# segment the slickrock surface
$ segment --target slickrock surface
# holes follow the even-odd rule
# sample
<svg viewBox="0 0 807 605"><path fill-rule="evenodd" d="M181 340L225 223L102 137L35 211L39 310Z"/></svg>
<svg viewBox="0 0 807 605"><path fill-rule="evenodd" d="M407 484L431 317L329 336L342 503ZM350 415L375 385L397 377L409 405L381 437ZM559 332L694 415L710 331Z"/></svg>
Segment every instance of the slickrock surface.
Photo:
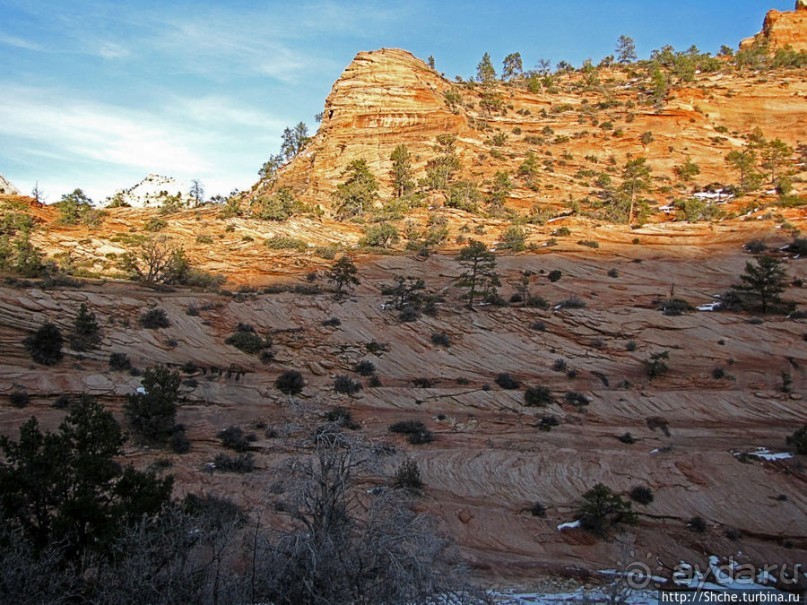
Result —
<svg viewBox="0 0 807 605"><path fill-rule="evenodd" d="M225 494L271 518L271 486L282 478L278 467L336 405L346 407L361 426L355 435L399 450L381 465L389 475L405 452L418 461L426 487L419 507L438 516L480 574L530 579L537 574L614 566L617 546L575 529L558 532L557 525L572 520L579 496L599 481L622 493L639 484L651 487L655 496L635 529L638 556L648 555L665 567L713 553L725 556L740 551L752 561L803 561L807 544L805 472L802 458L740 461L736 454L762 447L781 453L786 436L803 423L807 360L805 321L770 315L758 323L745 314L694 312L673 318L662 315L654 302L670 292L697 306L735 282L749 256L736 247L680 246L680 256L663 247L629 245L598 252L499 257L499 268L505 285L532 270L531 291L554 304L575 294L587 302L584 309L539 310L521 307L462 309L452 284L460 270L452 257L438 254L424 261L401 256L362 259L359 290L340 306L329 295L243 294L234 297L181 289L163 293L120 282L74 288L0 288L0 400L25 389L33 400L24 410L0 405L0 426L6 435L32 413L53 429L65 412L50 407L60 393L90 392L121 415L123 398L139 384L137 377L109 371L106 361L112 352L126 352L137 368L163 362L176 368L193 361L196 386L187 386L178 421L186 425L193 447L187 456L129 447L132 460L144 464L168 457L180 491L212 491ZM33 365L21 344L24 336L48 318L67 333L82 301L97 314L105 336L99 350L84 354L69 351L60 365L50 368ZM393 310L383 310L379 287L396 275L423 275L429 288L447 296L437 315L400 325ZM203 471L220 450L215 432L233 424L256 431L257 471L244 477ZM274 361L266 364L223 343L241 321L273 340ZM333 393L333 375L352 373L356 362L366 359L375 363L382 387L366 387L354 399ZM506 371L527 386L548 385L557 402L544 408L523 407L523 391L502 391L493 380ZM413 446L386 431L391 422L418 419L436 434L433 444ZM283 369L300 369L308 383L302 395L291 400L274 389L273 381ZM138 327L137 317L152 305L165 309L173 325L155 332ZM670 353L670 372L650 382L642 365L651 353L665 350ZM710 526L706 534L692 533L685 525L692 516L702 516ZM548 433L536 428L539 416L554 414L561 424ZM568 390L584 394L591 403L580 409L563 401ZM788 261L789 277L805 279L804 261ZM807 301L806 290L790 287L785 296L803 306ZM536 500L547 506L547 518L533 517L528 510ZM432 332L446 332L450 348L431 344ZM792 376L791 393L780 391L782 371ZM381 471L367 479L367 489L386 482ZM743 532L737 543L724 536L729 527ZM552 370L559 358L577 375ZM628 431L638 440L630 446L616 439ZM373 354L366 349L372 340L389 346ZM564 274L553 284L545 275L556 268ZM669 436L655 426L658 416L668 423ZM432 388L414 387L417 378L432 380ZM331 316L341 319L338 328L321 325ZM185 313L190 304L201 310L197 316ZM723 368L726 377L713 378L714 368ZM530 328L537 320L545 324L544 332ZM266 425L278 436L264 437Z"/></svg>

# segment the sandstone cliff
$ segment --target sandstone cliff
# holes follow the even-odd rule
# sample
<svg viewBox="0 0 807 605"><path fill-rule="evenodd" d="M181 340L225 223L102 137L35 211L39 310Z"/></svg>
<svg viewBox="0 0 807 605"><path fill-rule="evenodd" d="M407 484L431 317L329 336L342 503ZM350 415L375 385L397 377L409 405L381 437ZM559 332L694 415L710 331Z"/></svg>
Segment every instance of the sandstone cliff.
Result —
<svg viewBox="0 0 807 605"><path fill-rule="evenodd" d="M754 37L744 40L741 44L741 48L747 48L758 43L764 43L773 51L789 47L796 52L807 51L807 3L803 0L797 0L795 10L791 12L782 12L775 10L769 11L765 18L762 31Z"/></svg>
<svg viewBox="0 0 807 605"><path fill-rule="evenodd" d="M282 186L290 187L301 200L332 210L332 195L350 161L363 157L379 182L382 200L391 197L390 156L397 145L405 144L413 158L414 177L423 179L427 162L436 156L435 141L440 134L454 134L461 168L457 178L475 182L483 192L490 191L496 172L508 173L514 182L506 203L509 207L522 210L557 207L570 198L579 199L598 195L593 176L638 156L646 157L658 182L676 183L676 167L689 160L698 164L701 175L692 183L670 187L665 195L659 188L654 196L661 206L701 184L734 182L735 178L724 160L729 151L741 149L747 136L757 127L769 139L779 138L794 148L807 139L804 103L807 93L803 69L780 69L771 77L762 77L754 70L735 70L725 61L709 71L695 71L689 79L669 75L663 97L651 102L652 86L643 71L648 67L602 66L591 70L557 74L545 81L526 85L524 81L495 84L494 91L501 103L500 110L490 111L483 106L484 95L491 91L475 82L450 82L407 51L391 49L359 53L334 85L325 105L321 128L307 148L280 171L276 181L263 180L254 186L252 197ZM789 42L799 42L807 10L767 18L772 39L785 43L784 24L789 24ZM538 172L531 183L520 177L521 166L531 153L537 156ZM433 192L428 203L440 207L445 198Z"/></svg>

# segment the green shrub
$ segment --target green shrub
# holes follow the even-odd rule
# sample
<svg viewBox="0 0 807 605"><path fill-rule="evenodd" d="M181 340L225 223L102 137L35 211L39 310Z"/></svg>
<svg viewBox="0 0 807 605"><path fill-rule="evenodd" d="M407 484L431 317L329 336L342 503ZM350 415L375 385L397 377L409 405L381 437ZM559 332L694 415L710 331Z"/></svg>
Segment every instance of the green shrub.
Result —
<svg viewBox="0 0 807 605"><path fill-rule="evenodd" d="M557 417L553 415L544 415L538 420L537 428L542 431L547 432L551 431L553 427L557 427L560 423Z"/></svg>
<svg viewBox="0 0 807 605"><path fill-rule="evenodd" d="M182 510L193 517L201 517L212 523L213 527L220 528L232 525L240 527L246 523L247 517L243 510L234 502L228 498L209 494L202 496L190 493L182 500Z"/></svg>
<svg viewBox="0 0 807 605"><path fill-rule="evenodd" d="M403 489L416 491L422 489L424 485L422 480L417 462L412 459L407 457L401 464L396 471L392 486L397 489Z"/></svg>
<svg viewBox="0 0 807 605"><path fill-rule="evenodd" d="M124 413L134 432L148 441L165 442L171 435L175 425L176 405L179 397L180 377L179 372L174 372L163 366L156 366L145 371L142 381L142 388L137 392L127 396L127 401L124 405Z"/></svg>
<svg viewBox="0 0 807 605"><path fill-rule="evenodd" d="M172 430L172 433L168 443L173 452L179 454L184 454L189 452L191 448L191 443L187 436L183 425L175 425Z"/></svg>
<svg viewBox="0 0 807 605"><path fill-rule="evenodd" d="M707 529L707 525L705 521L702 517L698 516L693 516L687 524L688 528L697 533L705 533Z"/></svg>
<svg viewBox="0 0 807 605"><path fill-rule="evenodd" d="M635 524L637 520L636 514L632 510L631 504L602 483L598 483L584 494L578 506L578 514L581 527L600 536L605 536L609 528L616 526L621 523Z"/></svg>
<svg viewBox="0 0 807 605"><path fill-rule="evenodd" d="M579 245L588 247L593 248L599 248L599 243L595 241L591 240L580 240L576 243Z"/></svg>
<svg viewBox="0 0 807 605"><path fill-rule="evenodd" d="M807 424L806 424L795 431L792 435L787 437L786 443L794 448L797 454L802 455L807 455Z"/></svg>
<svg viewBox="0 0 807 605"><path fill-rule="evenodd" d="M131 363L126 353L120 352L114 352L110 354L108 364L111 371L127 371L131 369Z"/></svg>
<svg viewBox="0 0 807 605"><path fill-rule="evenodd" d="M433 435L425 426L421 421L410 420L406 421L400 421L390 425L388 430L393 433L406 435L408 442L416 445L429 443L433 441Z"/></svg>
<svg viewBox="0 0 807 605"><path fill-rule="evenodd" d="M544 309L548 309L549 305L548 301L540 296L533 295L529 295L524 303L527 307Z"/></svg>
<svg viewBox="0 0 807 605"><path fill-rule="evenodd" d="M360 391L364 387L361 383L352 379L348 376L342 375L337 375L334 380L334 389L336 393L352 395Z"/></svg>
<svg viewBox="0 0 807 605"><path fill-rule="evenodd" d="M239 324L235 332L225 340L225 344L230 345L248 354L256 354L271 345L257 334L252 326L245 324Z"/></svg>
<svg viewBox="0 0 807 605"><path fill-rule="evenodd" d="M651 379L658 377L667 372L669 368L667 362L669 358L669 351L662 351L650 355L650 357L644 362L646 371L648 375Z"/></svg>
<svg viewBox="0 0 807 605"><path fill-rule="evenodd" d="M550 390L544 386L533 386L526 389L524 393L524 405L530 407L542 407L554 403L554 399Z"/></svg>
<svg viewBox="0 0 807 605"><path fill-rule="evenodd" d="M353 420L352 415L349 410L342 407L337 407L325 413L325 421L336 424L340 427L352 430L356 430L360 428L360 425Z"/></svg>
<svg viewBox="0 0 807 605"><path fill-rule="evenodd" d="M215 458L213 463L216 469L224 472L245 473L251 473L254 469L254 456L250 453L240 453L233 457L223 454L218 454Z"/></svg>
<svg viewBox="0 0 807 605"><path fill-rule="evenodd" d="M432 344L439 346L447 347L451 346L450 338L446 333L442 332L434 332L431 336L431 340Z"/></svg>
<svg viewBox="0 0 807 605"><path fill-rule="evenodd" d="M575 295L572 296L559 302L558 305L563 308L572 309L580 309L586 307L586 303L581 299Z"/></svg>
<svg viewBox="0 0 807 605"><path fill-rule="evenodd" d="M56 365L62 358L62 354L63 338L60 329L54 324L46 321L37 331L25 338L24 344L34 362L44 365Z"/></svg>
<svg viewBox="0 0 807 605"><path fill-rule="evenodd" d="M690 305L685 300L674 298L663 300L658 308L664 313L662 314L669 316L679 316L686 312L690 311L691 309Z"/></svg>
<svg viewBox="0 0 807 605"><path fill-rule="evenodd" d="M305 383L303 376L299 371L293 370L285 370L275 381L275 387L283 393L290 396L299 394L303 390Z"/></svg>
<svg viewBox="0 0 807 605"><path fill-rule="evenodd" d="M549 281L554 283L561 279L562 275L561 271L556 269L549 272L548 277Z"/></svg>
<svg viewBox="0 0 807 605"><path fill-rule="evenodd" d="M363 376L370 376L374 374L376 369L374 364L368 360L364 360L355 365L354 371Z"/></svg>
<svg viewBox="0 0 807 605"><path fill-rule="evenodd" d="M73 349L79 351L85 351L93 349L97 347L101 339L100 332L100 328L96 320L95 314L89 310L85 303L82 303L75 321L73 331L70 337L70 344Z"/></svg>
<svg viewBox="0 0 807 605"><path fill-rule="evenodd" d="M382 223L368 227L363 238L358 242L363 246L388 248L397 244L400 240L400 235L397 228L393 225L389 223Z"/></svg>
<svg viewBox="0 0 807 605"><path fill-rule="evenodd" d="M168 222L162 218L156 217L150 217L144 224L144 229L149 232L158 232L162 230L168 226Z"/></svg>
<svg viewBox="0 0 807 605"><path fill-rule="evenodd" d="M585 395L581 393L572 391L567 391L564 396L564 401L569 404L581 408L590 404L589 398Z"/></svg>
<svg viewBox="0 0 807 605"><path fill-rule="evenodd" d="M495 379L496 384L500 386L502 389L509 390L515 390L521 388L521 383L510 375L509 373L499 373Z"/></svg>
<svg viewBox="0 0 807 605"><path fill-rule="evenodd" d="M25 391L13 391L9 397L9 402L11 406L18 408L23 408L27 406L30 402L30 398L29 394Z"/></svg>
<svg viewBox="0 0 807 605"><path fill-rule="evenodd" d="M644 486L634 486L629 493L630 498L635 502L646 506L654 501L654 496L651 488Z"/></svg>
<svg viewBox="0 0 807 605"><path fill-rule="evenodd" d="M216 437L221 440L223 447L239 452L247 452L250 448L250 444L256 440L255 433L246 434L239 426L231 426L218 432Z"/></svg>
<svg viewBox="0 0 807 605"><path fill-rule="evenodd" d="M147 311L142 314L139 319L139 324L146 329L155 329L166 328L170 326L170 321L165 310L161 308L155 308Z"/></svg>
<svg viewBox="0 0 807 605"><path fill-rule="evenodd" d="M274 250L292 250L300 252L303 252L307 250L307 246L306 242L300 239L292 237L279 235L276 235L265 241L267 248Z"/></svg>
<svg viewBox="0 0 807 605"><path fill-rule="evenodd" d="M522 226L514 225L507 228L502 235L502 240L500 243L500 247L504 249L508 249L514 252L520 252L526 250L526 232Z"/></svg>

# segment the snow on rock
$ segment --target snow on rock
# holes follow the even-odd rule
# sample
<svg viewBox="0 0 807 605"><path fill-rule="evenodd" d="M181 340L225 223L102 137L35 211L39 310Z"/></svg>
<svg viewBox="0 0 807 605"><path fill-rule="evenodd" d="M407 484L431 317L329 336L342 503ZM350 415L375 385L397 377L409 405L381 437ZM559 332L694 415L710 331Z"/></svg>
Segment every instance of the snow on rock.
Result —
<svg viewBox="0 0 807 605"><path fill-rule="evenodd" d="M0 195L20 195L19 190L11 183L0 174Z"/></svg>
<svg viewBox="0 0 807 605"><path fill-rule="evenodd" d="M793 457L793 454L788 452L771 452L768 448L760 447L753 451L747 453L747 455L764 460L769 461L788 459Z"/></svg>
<svg viewBox="0 0 807 605"><path fill-rule="evenodd" d="M579 528L581 524L579 520L572 522L566 522L558 525L557 528L558 531L563 531L564 529L568 529Z"/></svg>
<svg viewBox="0 0 807 605"><path fill-rule="evenodd" d="M122 202L134 207L161 207L167 198L179 196L180 203L184 205L192 205L193 201L187 192L189 188L186 184L177 181L171 177L154 174L148 174L143 180L129 188L119 190L110 198L110 202Z"/></svg>

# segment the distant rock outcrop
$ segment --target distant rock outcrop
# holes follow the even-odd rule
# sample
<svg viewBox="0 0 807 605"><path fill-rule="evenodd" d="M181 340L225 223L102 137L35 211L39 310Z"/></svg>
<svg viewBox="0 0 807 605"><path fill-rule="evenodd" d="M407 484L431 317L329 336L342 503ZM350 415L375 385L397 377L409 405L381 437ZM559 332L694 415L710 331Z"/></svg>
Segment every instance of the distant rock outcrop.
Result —
<svg viewBox="0 0 807 605"><path fill-rule="evenodd" d="M19 190L11 183L0 174L0 195L20 195Z"/></svg>
<svg viewBox="0 0 807 605"><path fill-rule="evenodd" d="M117 191L108 201L108 204L147 208L152 207L160 207L167 203L173 203L183 206L192 205L192 199L187 192L188 188L183 184L170 177L154 174L150 174L142 180L131 187Z"/></svg>
<svg viewBox="0 0 807 605"><path fill-rule="evenodd" d="M758 43L765 43L773 51L789 47L796 52L807 51L807 0L796 0L795 10L790 12L782 12L775 10L769 11L765 18L762 31L755 36L742 41L740 48L747 48Z"/></svg>
<svg viewBox="0 0 807 605"><path fill-rule="evenodd" d="M421 170L431 155L435 135L442 133L459 133L468 128L465 118L450 111L443 96L452 84L406 50L388 49L358 53L334 85L326 101L321 125L317 134L301 154L281 171L281 184L289 187L306 199L325 200L343 178L342 172L353 159L364 158L375 175L386 175L391 168L390 154L398 144L406 144L413 156L415 170ZM382 177L380 183L382 195L391 193L387 179Z"/></svg>

